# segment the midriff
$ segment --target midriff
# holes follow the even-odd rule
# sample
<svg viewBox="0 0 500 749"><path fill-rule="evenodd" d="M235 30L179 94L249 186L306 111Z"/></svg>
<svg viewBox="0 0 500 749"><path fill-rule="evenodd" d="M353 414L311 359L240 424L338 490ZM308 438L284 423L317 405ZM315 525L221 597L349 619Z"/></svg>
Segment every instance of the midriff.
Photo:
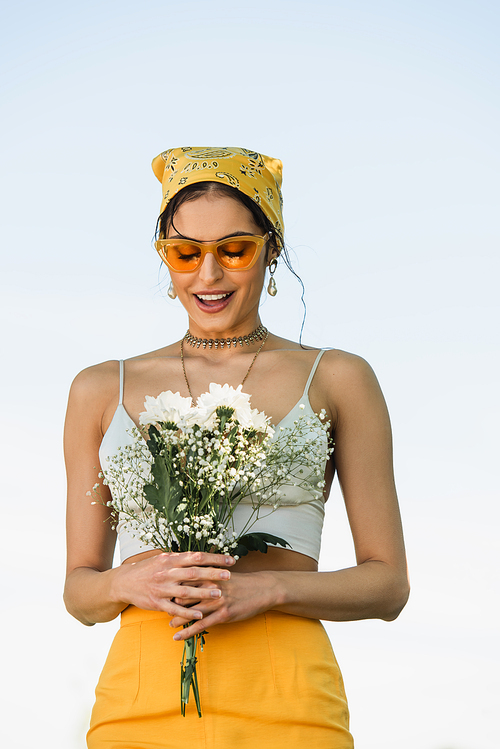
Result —
<svg viewBox="0 0 500 749"><path fill-rule="evenodd" d="M300 553L294 551L272 547L268 547L268 552L264 554L258 551L251 551L248 555L241 557L231 569L243 573L268 570L275 571L317 571L318 567L317 562L312 558ZM136 563L155 555L162 553L160 550L150 550L130 557L124 560L123 564L127 564Z"/></svg>

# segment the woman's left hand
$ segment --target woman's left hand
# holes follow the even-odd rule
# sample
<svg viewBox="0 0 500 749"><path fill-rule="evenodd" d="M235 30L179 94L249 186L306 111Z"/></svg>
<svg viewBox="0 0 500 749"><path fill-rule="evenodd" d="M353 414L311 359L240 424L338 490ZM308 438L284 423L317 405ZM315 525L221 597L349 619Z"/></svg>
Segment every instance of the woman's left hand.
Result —
<svg viewBox="0 0 500 749"><path fill-rule="evenodd" d="M247 619L263 612L269 610L280 603L281 595L277 577L272 571L262 571L246 573L237 573L232 570L230 579L226 581L218 581L217 586L221 591L221 597L201 602L183 600L183 605L196 604L196 610L203 612L203 619L195 621L189 626L173 635L175 640L184 640L200 633L210 626ZM178 629L190 621L177 616L172 618L170 626ZM202 587L214 587L212 583L202 583Z"/></svg>

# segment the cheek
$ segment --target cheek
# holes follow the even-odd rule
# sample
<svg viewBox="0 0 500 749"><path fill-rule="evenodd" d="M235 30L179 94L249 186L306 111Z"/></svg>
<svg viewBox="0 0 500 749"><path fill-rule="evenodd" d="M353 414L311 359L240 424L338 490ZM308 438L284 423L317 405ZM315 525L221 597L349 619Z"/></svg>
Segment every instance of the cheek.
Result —
<svg viewBox="0 0 500 749"><path fill-rule="evenodd" d="M187 279L182 276L182 274L177 274L171 273L171 281L177 294L181 298L187 294L188 283Z"/></svg>
<svg viewBox="0 0 500 749"><path fill-rule="evenodd" d="M262 286L264 284L267 265L264 253L262 253L255 265L249 272L252 273L252 280L253 284L258 284Z"/></svg>
<svg viewBox="0 0 500 749"><path fill-rule="evenodd" d="M263 286L265 275L265 269L258 266L247 271L247 278L241 282L241 286L246 287L249 293L253 295L260 294Z"/></svg>

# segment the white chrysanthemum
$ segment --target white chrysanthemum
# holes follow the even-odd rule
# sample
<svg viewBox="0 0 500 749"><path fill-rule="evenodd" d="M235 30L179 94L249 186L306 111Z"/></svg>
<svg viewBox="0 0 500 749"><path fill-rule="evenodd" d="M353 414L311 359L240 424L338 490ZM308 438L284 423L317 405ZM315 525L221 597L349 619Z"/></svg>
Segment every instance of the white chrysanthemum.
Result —
<svg viewBox="0 0 500 749"><path fill-rule="evenodd" d="M274 429L270 426L269 421L269 417L266 416L265 412L260 412L256 409L251 409L251 426L258 432L267 433L271 438L274 434Z"/></svg>
<svg viewBox="0 0 500 749"><path fill-rule="evenodd" d="M141 425L153 424L159 422L171 422L178 425L188 414L191 409L191 399L188 397L182 397L179 392L175 393L171 391L164 391L156 398L147 395L144 405L146 410L139 415L139 421Z"/></svg>
<svg viewBox="0 0 500 749"><path fill-rule="evenodd" d="M215 411L220 406L225 406L235 409L234 418L245 428L250 428L252 425L252 411L250 405L250 396L242 391L242 384L235 389L227 384L222 385L214 383L210 383L209 392L203 393L197 400L198 419L197 423L203 426L213 424Z"/></svg>

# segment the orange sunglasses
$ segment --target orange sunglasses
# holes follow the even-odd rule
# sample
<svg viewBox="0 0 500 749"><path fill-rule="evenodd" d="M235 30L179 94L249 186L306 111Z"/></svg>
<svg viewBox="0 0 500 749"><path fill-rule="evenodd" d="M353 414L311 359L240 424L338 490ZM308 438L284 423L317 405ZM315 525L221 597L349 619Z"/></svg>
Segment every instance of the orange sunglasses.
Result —
<svg viewBox="0 0 500 749"><path fill-rule="evenodd" d="M272 232L268 232L263 236L239 236L231 237L215 242L199 242L178 238L160 239L155 242L155 247L161 258L170 269L175 272L191 272L197 270L202 264L207 253L212 253L219 264L226 270L235 271L250 269L256 262L264 246L270 237Z"/></svg>

